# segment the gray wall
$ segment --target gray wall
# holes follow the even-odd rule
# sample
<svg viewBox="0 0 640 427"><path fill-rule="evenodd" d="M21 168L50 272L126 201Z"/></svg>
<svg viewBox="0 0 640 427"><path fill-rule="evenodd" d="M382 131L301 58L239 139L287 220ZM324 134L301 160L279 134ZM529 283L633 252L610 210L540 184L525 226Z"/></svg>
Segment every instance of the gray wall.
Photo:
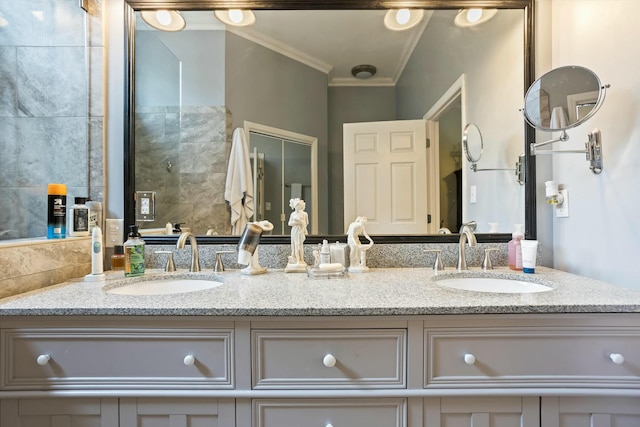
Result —
<svg viewBox="0 0 640 427"><path fill-rule="evenodd" d="M70 207L75 196L89 196L95 200L103 200L103 144L102 137L103 115L102 76L103 38L101 2L90 1L90 16L79 8L77 0L61 0L37 4L43 13L43 21L32 16L33 3L20 0L2 0L2 14L9 24L0 30L0 154L0 240L9 239L46 236L47 208L47 183L63 183L67 185L67 200Z"/></svg>

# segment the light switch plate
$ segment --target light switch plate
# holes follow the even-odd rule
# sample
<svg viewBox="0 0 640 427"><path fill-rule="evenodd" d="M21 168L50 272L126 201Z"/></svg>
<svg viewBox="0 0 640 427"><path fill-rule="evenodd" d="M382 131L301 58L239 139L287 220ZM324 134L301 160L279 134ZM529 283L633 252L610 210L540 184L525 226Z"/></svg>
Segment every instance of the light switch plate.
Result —
<svg viewBox="0 0 640 427"><path fill-rule="evenodd" d="M471 187L470 185L469 203L476 203L477 201L477 186L473 185Z"/></svg>
<svg viewBox="0 0 640 427"><path fill-rule="evenodd" d="M110 248L115 246L119 246L123 245L124 231L124 219L106 219L106 224L104 236L105 240L105 247Z"/></svg>

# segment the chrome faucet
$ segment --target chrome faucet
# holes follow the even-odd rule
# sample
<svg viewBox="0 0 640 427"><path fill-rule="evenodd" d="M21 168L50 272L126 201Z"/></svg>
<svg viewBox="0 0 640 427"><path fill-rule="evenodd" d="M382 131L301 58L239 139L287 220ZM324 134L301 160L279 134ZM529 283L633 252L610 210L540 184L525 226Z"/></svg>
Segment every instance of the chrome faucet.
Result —
<svg viewBox="0 0 640 427"><path fill-rule="evenodd" d="M474 232L476 225L476 221L471 221L471 222L463 224L460 229L459 250L459 256L458 260L457 269L459 271L467 270L468 268L466 264L465 251L464 244L468 242L469 247L476 247L477 241Z"/></svg>
<svg viewBox="0 0 640 427"><path fill-rule="evenodd" d="M186 241L188 237L192 252L192 257L190 269L191 272L200 272L199 257L199 253L196 239L194 235L190 232L182 232L177 240L176 249L183 249Z"/></svg>

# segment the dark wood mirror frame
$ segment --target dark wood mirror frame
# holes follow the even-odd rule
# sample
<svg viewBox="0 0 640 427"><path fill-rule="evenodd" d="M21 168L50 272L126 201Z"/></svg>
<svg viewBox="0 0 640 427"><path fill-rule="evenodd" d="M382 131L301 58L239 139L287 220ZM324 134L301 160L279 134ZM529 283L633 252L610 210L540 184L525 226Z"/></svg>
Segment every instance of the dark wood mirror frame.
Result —
<svg viewBox="0 0 640 427"><path fill-rule="evenodd" d="M454 9L474 7L483 8L520 9L524 11L525 26L524 43L524 80L523 97L534 80L535 73L534 62L534 0L342 0L307 1L303 0L176 0L159 1L155 0L130 0L125 3L125 54L126 58L125 93L126 104L124 122L124 194L125 224L132 224L135 217L134 189L135 175L135 149L133 119L134 95L134 52L135 12L141 10L166 9L188 10L225 9L231 8L260 10L315 9L331 10L350 9L364 10L371 9L421 8L428 9ZM535 141L535 130L522 118L525 129L523 144L525 156L526 181L525 186L525 227L527 239L535 239L537 234L536 213L535 157L531 156L527 147L529 143ZM438 235L376 235L372 237L376 243L455 243L460 238L458 234L440 234ZM240 236L198 236L198 244L236 244ZM496 234L477 234L478 242L508 242L512 236L507 232ZM149 244L176 244L177 236L159 236L145 236L145 241ZM344 240L344 236L334 236L315 235L307 237L306 244L316 244L327 238L331 241ZM263 244L290 244L290 236L264 236Z"/></svg>

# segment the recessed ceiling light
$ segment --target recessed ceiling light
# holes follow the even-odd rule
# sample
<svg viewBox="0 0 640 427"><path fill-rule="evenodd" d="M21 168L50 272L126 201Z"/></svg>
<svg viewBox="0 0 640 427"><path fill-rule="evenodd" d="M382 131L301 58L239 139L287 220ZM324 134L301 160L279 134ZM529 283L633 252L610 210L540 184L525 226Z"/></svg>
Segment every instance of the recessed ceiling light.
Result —
<svg viewBox="0 0 640 427"><path fill-rule="evenodd" d="M352 68L351 72L353 76L359 79L366 79L370 78L375 75L377 70L375 66L368 64L361 64L363 65L358 65Z"/></svg>
<svg viewBox="0 0 640 427"><path fill-rule="evenodd" d="M471 26L478 25L487 21L494 17L497 12L497 9L463 9L459 11L454 20L455 25L459 27L467 27Z"/></svg>
<svg viewBox="0 0 640 427"><path fill-rule="evenodd" d="M400 31L412 28L423 20L424 12L422 9L392 9L387 11L384 19L384 23L387 28L394 31Z"/></svg>
<svg viewBox="0 0 640 427"><path fill-rule="evenodd" d="M185 20L179 12L174 10L145 10L140 13L143 20L149 25L159 30L173 32L180 31L185 28L186 24Z"/></svg>
<svg viewBox="0 0 640 427"><path fill-rule="evenodd" d="M255 23L256 19L255 14L250 10L230 9L228 10L214 10L214 16L220 21L227 25L234 26L249 26Z"/></svg>

